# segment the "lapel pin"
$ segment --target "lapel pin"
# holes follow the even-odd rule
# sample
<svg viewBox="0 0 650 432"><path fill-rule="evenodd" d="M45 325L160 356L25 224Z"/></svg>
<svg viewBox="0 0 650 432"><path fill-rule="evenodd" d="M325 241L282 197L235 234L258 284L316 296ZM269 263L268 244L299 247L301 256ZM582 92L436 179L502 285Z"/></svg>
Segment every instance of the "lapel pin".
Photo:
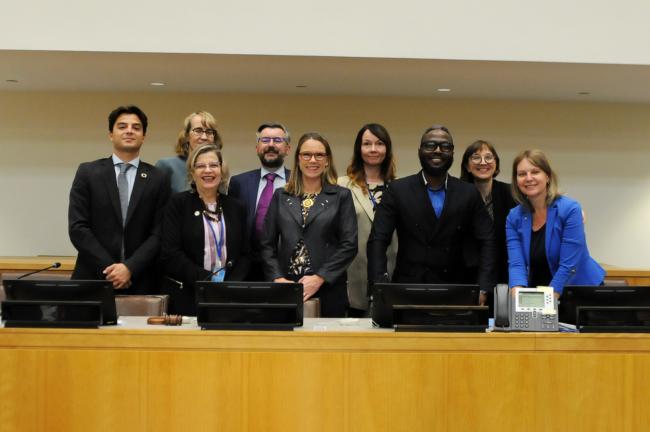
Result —
<svg viewBox="0 0 650 432"><path fill-rule="evenodd" d="M143 172L140 174L141 178L145 179L143 178L147 178L147 173Z"/></svg>
<svg viewBox="0 0 650 432"><path fill-rule="evenodd" d="M196 217L200 216L200 212L198 210L194 212L194 216L198 216Z"/></svg>

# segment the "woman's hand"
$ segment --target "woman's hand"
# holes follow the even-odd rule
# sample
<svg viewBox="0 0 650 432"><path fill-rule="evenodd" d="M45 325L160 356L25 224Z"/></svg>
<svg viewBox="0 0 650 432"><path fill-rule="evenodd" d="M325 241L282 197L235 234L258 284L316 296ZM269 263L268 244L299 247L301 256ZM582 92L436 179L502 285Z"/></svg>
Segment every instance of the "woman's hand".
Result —
<svg viewBox="0 0 650 432"><path fill-rule="evenodd" d="M317 275L308 275L302 277L298 282L303 284L303 300L304 302L308 300L317 292L324 283L324 279Z"/></svg>
<svg viewBox="0 0 650 432"><path fill-rule="evenodd" d="M294 282L283 277L281 277L273 280L274 283L292 283Z"/></svg>

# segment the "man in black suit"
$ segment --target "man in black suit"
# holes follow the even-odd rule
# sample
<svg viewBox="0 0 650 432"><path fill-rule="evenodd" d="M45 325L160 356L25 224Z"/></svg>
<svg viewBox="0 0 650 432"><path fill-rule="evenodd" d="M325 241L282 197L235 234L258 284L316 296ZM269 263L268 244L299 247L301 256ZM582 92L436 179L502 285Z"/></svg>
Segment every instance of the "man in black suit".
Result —
<svg viewBox="0 0 650 432"><path fill-rule="evenodd" d="M229 184L228 195L237 199L245 205L246 211L246 225L249 236L252 264L247 279L251 281L264 281L264 275L259 255L259 242L264 221L274 190L285 186L290 176L290 170L284 167L284 159L290 151L290 133L284 125L276 122L268 122L259 126L257 130L257 138L256 151L262 167L232 177Z"/></svg>
<svg viewBox="0 0 650 432"><path fill-rule="evenodd" d="M145 294L157 291L155 267L160 247L159 231L164 207L170 193L169 179L163 172L140 160L139 153L145 138L148 123L146 115L137 106L120 106L109 114L109 137L113 145L113 153L111 157L81 164L78 169L70 192L69 213L69 236L78 253L72 279L107 280L124 294Z"/></svg>
<svg viewBox="0 0 650 432"><path fill-rule="evenodd" d="M398 253L392 281L406 283L479 283L482 294L480 301L485 302L485 293L493 289L496 279L495 269L496 246L492 224L479 193L472 185L447 174L453 162L453 140L448 128L436 125L427 129L422 136L418 154L422 170L417 174L393 181L385 193L377 210L367 247L369 280L375 282L387 282L386 250L396 229L398 240Z"/></svg>

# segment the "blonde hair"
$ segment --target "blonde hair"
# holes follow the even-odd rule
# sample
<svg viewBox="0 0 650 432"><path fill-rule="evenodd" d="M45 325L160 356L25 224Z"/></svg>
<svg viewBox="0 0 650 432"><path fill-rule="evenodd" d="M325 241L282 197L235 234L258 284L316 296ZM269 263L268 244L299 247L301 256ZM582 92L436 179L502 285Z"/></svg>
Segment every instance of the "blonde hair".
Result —
<svg viewBox="0 0 650 432"><path fill-rule="evenodd" d="M184 157L188 157L190 152L189 139L189 135L191 127L191 122L194 117L198 115L201 119L201 122L204 127L213 129L216 131L213 144L220 150L223 148L223 143L217 128L216 121L212 114L206 111L198 111L190 114L184 119L184 126L179 133L175 147L175 153L180 156Z"/></svg>
<svg viewBox="0 0 650 432"><path fill-rule="evenodd" d="M552 169L549 161L545 154L540 150L536 149L522 151L518 154L513 161L512 177L511 186L513 196L516 201L530 211L533 212L534 210L528 199L520 190L517 184L517 168L520 162L526 159L533 165L541 170L548 176L549 180L546 187L547 193L545 202L547 207L551 205L561 194L559 190L557 174Z"/></svg>
<svg viewBox="0 0 650 432"><path fill-rule="evenodd" d="M229 171L225 165L223 159L222 154L218 147L213 144L204 144L195 149L188 158L186 163L188 180L192 190L196 192L196 186L193 180L192 174L195 169L196 161L200 155L212 152L216 154L221 167L221 180L218 187L218 192L226 195L229 178Z"/></svg>
<svg viewBox="0 0 650 432"><path fill-rule="evenodd" d="M302 146L307 140L312 139L322 143L326 151L328 165L321 175L321 182L333 185L337 184L337 175L333 159L331 148L327 140L322 135L317 132L307 132L301 136L294 154L294 167L291 173L289 180L285 186L285 190L292 195L299 196L303 194L303 188L302 173L300 169L300 151Z"/></svg>

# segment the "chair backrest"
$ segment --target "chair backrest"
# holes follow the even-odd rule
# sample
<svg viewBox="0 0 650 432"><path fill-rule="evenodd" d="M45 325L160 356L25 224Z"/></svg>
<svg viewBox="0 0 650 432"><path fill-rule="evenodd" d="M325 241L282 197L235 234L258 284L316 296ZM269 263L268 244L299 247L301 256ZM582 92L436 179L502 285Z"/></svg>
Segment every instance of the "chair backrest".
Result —
<svg viewBox="0 0 650 432"><path fill-rule="evenodd" d="M160 316L167 313L169 299L169 295L115 295L117 313L120 316Z"/></svg>
<svg viewBox="0 0 650 432"><path fill-rule="evenodd" d="M321 315L320 304L320 300L317 298L312 298L304 303L304 307L303 316L305 318L319 318Z"/></svg>
<svg viewBox="0 0 650 432"><path fill-rule="evenodd" d="M606 286L628 286L628 282L624 279L605 279L604 284Z"/></svg>

